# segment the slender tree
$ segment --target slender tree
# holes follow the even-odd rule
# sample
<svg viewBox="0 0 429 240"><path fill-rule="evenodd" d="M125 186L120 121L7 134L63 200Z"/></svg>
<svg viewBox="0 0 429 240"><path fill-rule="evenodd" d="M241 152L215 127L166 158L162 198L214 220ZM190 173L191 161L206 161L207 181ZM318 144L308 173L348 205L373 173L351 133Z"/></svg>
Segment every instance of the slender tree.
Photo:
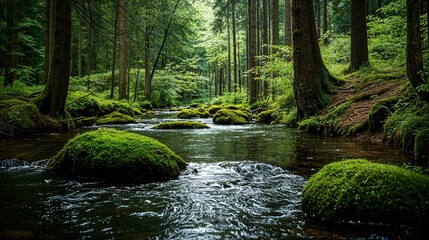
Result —
<svg viewBox="0 0 429 240"><path fill-rule="evenodd" d="M276 46L279 45L279 0L273 0L272 3L272 12L273 10L272 17L272 45L274 46L272 50L272 53L275 54L277 53L277 49ZM272 96L274 99L275 95L275 91L276 90L272 89ZM273 78L275 78L277 77L275 73L273 74ZM268 90L268 85L266 88L267 92Z"/></svg>
<svg viewBox="0 0 429 240"><path fill-rule="evenodd" d="M323 27L322 34L325 35L327 33L328 29L328 7L327 0L323 0ZM323 41L324 44L327 44L328 42L327 36L324 36Z"/></svg>
<svg viewBox="0 0 429 240"><path fill-rule="evenodd" d="M44 81L45 85L48 82L50 66L51 50L50 51L51 33L51 23L50 19L51 19L52 4L52 0L45 0L45 24L44 28L45 32L44 39L44 45L45 49L44 54L45 59L44 60Z"/></svg>
<svg viewBox="0 0 429 240"><path fill-rule="evenodd" d="M236 21L236 16L235 11L236 13L235 1L237 0L232 0L231 10L232 26L233 54L233 68L234 88L234 92L236 93L238 90L238 73L237 52L237 40Z"/></svg>
<svg viewBox="0 0 429 240"><path fill-rule="evenodd" d="M144 40L144 56L145 72L144 93L144 97L145 99L150 101L151 100L152 90L151 71L150 60L150 25L147 23L145 23ZM149 19L150 15L149 11L146 12L147 19Z"/></svg>
<svg viewBox="0 0 429 240"><path fill-rule="evenodd" d="M20 5L15 1L10 1L10 0L6 2L6 39L7 37L6 55L4 61L4 81L3 85L6 86L12 85L16 77L14 71L18 66L19 37L18 18Z"/></svg>
<svg viewBox="0 0 429 240"><path fill-rule="evenodd" d="M227 89L228 93L232 92L231 70L231 41L230 22L230 17L231 19L230 13L230 9L228 6L227 11L227 44L227 70L226 68L227 75L226 80L227 78ZM230 6L229 2L228 3Z"/></svg>
<svg viewBox="0 0 429 240"><path fill-rule="evenodd" d="M262 3L262 22L263 20L262 27L263 32L262 37L263 40L262 45L263 43L262 49L262 53L265 57L269 55L269 33L270 31L269 26L269 22L268 18L269 14L269 0L264 0ZM268 96L268 81L265 80L263 83L264 84L263 89L264 97L267 98Z"/></svg>
<svg viewBox="0 0 429 240"><path fill-rule="evenodd" d="M257 101L257 83L255 74L253 70L257 65L257 58L256 60L257 52L257 15L256 0L247 0L248 20L249 21L248 28L249 26L248 33L248 71L249 69L248 77L248 81L249 101L251 105Z"/></svg>
<svg viewBox="0 0 429 240"><path fill-rule="evenodd" d="M366 12L366 6L365 1L357 0L352 0L351 3L351 53L349 71L353 71L357 70L361 67L369 64L368 55L368 44L367 35Z"/></svg>
<svg viewBox="0 0 429 240"><path fill-rule="evenodd" d="M417 91L420 97L429 103L429 92L424 89L419 89L425 82L422 75L423 71L423 63L422 48L420 26L420 12L419 7L418 0L406 0L407 16L407 45L406 49L407 65L407 75L412 85Z"/></svg>
<svg viewBox="0 0 429 240"><path fill-rule="evenodd" d="M286 46L292 46L292 33L291 14L291 0L285 0L284 17L285 29L285 33L284 37L285 37L284 41ZM287 60L290 60L288 57Z"/></svg>
<svg viewBox="0 0 429 240"><path fill-rule="evenodd" d="M110 99L113 99L114 97L115 83L115 78L116 58L117 43L118 29L118 24L119 10L119 6L115 3L113 3L115 11L114 29L113 44L112 59L111 78L110 95Z"/></svg>
<svg viewBox="0 0 429 240"><path fill-rule="evenodd" d="M320 19L321 13L321 11L320 0L315 0L315 11L316 15L315 13L316 20L315 18L316 22L316 30L318 38L320 39L321 23Z"/></svg>
<svg viewBox="0 0 429 240"><path fill-rule="evenodd" d="M328 103L333 86L336 81L326 68L322 60L317 37L314 16L312 0L292 0L293 32L293 44L294 82L293 82L295 98L297 109L298 118L302 119L306 117L314 115Z"/></svg>
<svg viewBox="0 0 429 240"><path fill-rule="evenodd" d="M38 103L40 111L51 116L63 116L68 90L70 71L70 59L71 37L71 5L70 0L52 0L54 8L51 10L56 12L50 16L55 16L51 21L55 21L53 30L54 32L54 46L52 57L53 59L47 84L42 94L34 100Z"/></svg>
<svg viewBox="0 0 429 240"><path fill-rule="evenodd" d="M119 99L126 99L127 97L127 81L126 77L127 69L126 64L127 66L126 52L127 54L126 45L126 19L125 15L126 7L126 0L120 0L119 3L119 13L118 17L119 27Z"/></svg>

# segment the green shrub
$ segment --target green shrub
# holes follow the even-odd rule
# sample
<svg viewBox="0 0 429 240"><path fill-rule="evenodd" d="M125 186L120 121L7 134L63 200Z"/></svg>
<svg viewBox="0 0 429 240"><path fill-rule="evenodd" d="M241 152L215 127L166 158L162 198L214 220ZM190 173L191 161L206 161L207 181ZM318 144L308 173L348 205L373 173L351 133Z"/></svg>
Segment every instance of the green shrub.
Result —
<svg viewBox="0 0 429 240"><path fill-rule="evenodd" d="M142 135L111 129L101 129L79 135L72 139L53 157L48 166L48 170L67 177L100 180L111 182L129 183L130 182L149 182L177 178L182 170L186 168L186 162L181 158L175 154L166 146L154 139Z"/></svg>
<svg viewBox="0 0 429 240"><path fill-rule="evenodd" d="M199 122L190 121L186 122L177 121L175 122L166 122L158 124L153 127L155 129L199 129L210 128L209 126L203 123Z"/></svg>
<svg viewBox="0 0 429 240"><path fill-rule="evenodd" d="M239 110L222 109L218 111L217 112L213 118L213 122L217 124L244 124L248 123L249 120L250 122L249 115Z"/></svg>
<svg viewBox="0 0 429 240"><path fill-rule="evenodd" d="M198 117L198 112L192 109L183 109L177 114L177 118L188 118L186 119Z"/></svg>
<svg viewBox="0 0 429 240"><path fill-rule="evenodd" d="M97 125L112 124L121 124L132 123L136 123L136 120L132 117L128 115L123 114L118 112L113 112L113 113L106 115L97 120L96 123Z"/></svg>
<svg viewBox="0 0 429 240"><path fill-rule="evenodd" d="M400 167L375 163L360 159L332 163L324 166L320 171L310 178L302 193L302 203L303 211L312 219L333 222L342 222L355 221L385 223L410 223L429 220L429 177Z"/></svg>

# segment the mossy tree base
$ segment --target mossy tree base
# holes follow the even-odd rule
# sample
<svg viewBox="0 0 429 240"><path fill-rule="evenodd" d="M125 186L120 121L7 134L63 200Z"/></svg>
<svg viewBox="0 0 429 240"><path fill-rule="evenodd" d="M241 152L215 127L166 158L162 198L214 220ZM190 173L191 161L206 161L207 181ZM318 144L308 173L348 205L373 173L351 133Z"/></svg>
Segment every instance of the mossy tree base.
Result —
<svg viewBox="0 0 429 240"><path fill-rule="evenodd" d="M302 198L302 203L303 211L312 219L329 222L338 222L359 221L363 222L411 224L421 221L429 221L429 177L406 169L395 166L372 163L366 160L358 159L332 163L325 166L309 180L303 191Z"/></svg>
<svg viewBox="0 0 429 240"><path fill-rule="evenodd" d="M182 170L186 168L186 162L181 158L175 154L166 146L154 139L140 135L112 129L100 129L100 130L89 132L79 135L68 142L59 153L54 156L48 166L48 170L67 177L88 179L119 183L131 183L159 181L177 178Z"/></svg>

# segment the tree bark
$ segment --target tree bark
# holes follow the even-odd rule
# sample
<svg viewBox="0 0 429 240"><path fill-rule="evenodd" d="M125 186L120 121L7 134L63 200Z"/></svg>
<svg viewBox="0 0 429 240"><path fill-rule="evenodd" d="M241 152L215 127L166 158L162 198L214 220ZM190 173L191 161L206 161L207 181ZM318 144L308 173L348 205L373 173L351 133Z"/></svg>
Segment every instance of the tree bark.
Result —
<svg viewBox="0 0 429 240"><path fill-rule="evenodd" d="M6 86L12 85L16 77L15 72L14 72L18 66L19 37L18 23L19 5L14 1L10 0L6 2L6 37L7 41L6 52L4 62L4 80L3 85Z"/></svg>
<svg viewBox="0 0 429 240"><path fill-rule="evenodd" d="M323 28L322 32L324 36L327 32L328 30L328 7L327 0L323 0ZM328 43L327 35L326 37L325 35L323 39L323 43L326 44Z"/></svg>
<svg viewBox="0 0 429 240"><path fill-rule="evenodd" d="M91 71L91 62L92 44L92 14L90 6L88 1L88 14L89 18L87 30L87 72L86 76L87 80L87 90L90 91L91 87L90 77Z"/></svg>
<svg viewBox="0 0 429 240"><path fill-rule="evenodd" d="M78 77L82 77L82 21L79 17L79 21L78 38L78 67L77 65L78 71Z"/></svg>
<svg viewBox="0 0 429 240"><path fill-rule="evenodd" d="M51 21L55 21L54 28L54 46L52 58L52 63L48 80L48 82L42 94L34 100L38 103L40 112L56 117L64 115L64 110L68 91L70 71L70 59L71 37L71 5L70 0L53 0L55 14L54 12L55 19L51 19Z"/></svg>
<svg viewBox="0 0 429 240"><path fill-rule="evenodd" d="M316 17L315 21L316 19L316 30L318 39L320 39L321 23L320 19L321 11L320 4L320 0L316 0L315 2L316 12L315 17Z"/></svg>
<svg viewBox="0 0 429 240"><path fill-rule="evenodd" d="M272 12L273 10L272 17L272 45L274 46L272 50L272 54L276 54L278 52L276 46L279 45L279 0L273 0L272 5L273 7ZM274 100L275 96L275 89L273 88L271 92L272 92L272 97ZM273 73L273 78L275 78L277 77L276 73ZM267 91L269 90L267 85Z"/></svg>
<svg viewBox="0 0 429 240"><path fill-rule="evenodd" d="M263 0L262 5L262 18L263 24L262 28L263 32L262 37L262 45L263 43L262 50L263 50L262 55L266 56L266 57L263 62L267 61L269 53L269 22L268 18L269 12L268 13L269 4L270 0ZM267 77L269 76L264 76L263 87L263 94L264 98L268 98L268 84Z"/></svg>
<svg viewBox="0 0 429 240"><path fill-rule="evenodd" d="M294 52L293 56L294 70L294 92L298 118L301 119L317 114L328 102L330 98L329 94L331 93L335 80L326 68L322 61L316 31L312 0L292 0L293 28L293 42Z"/></svg>
<svg viewBox="0 0 429 240"><path fill-rule="evenodd" d="M126 0L120 0L119 3L119 14L118 18L119 24L119 99L126 99L127 97L127 81L126 77L127 69L126 64L127 66L126 52L127 54L126 45L126 20L125 16L126 4Z"/></svg>
<svg viewBox="0 0 429 240"><path fill-rule="evenodd" d="M144 53L145 73L144 92L144 96L145 100L151 100L152 90L151 72L150 59L150 38L149 31L150 33L150 28L149 24L146 23L145 29L144 40Z"/></svg>
<svg viewBox="0 0 429 240"><path fill-rule="evenodd" d="M351 54L350 61L349 72L357 70L361 67L368 65L368 44L367 35L366 12L366 6L365 1L357 0L352 0L351 3Z"/></svg>
<svg viewBox="0 0 429 240"><path fill-rule="evenodd" d="M248 71L249 69L248 77L248 81L249 101L251 105L257 101L257 84L253 70L257 65L257 58L256 60L257 52L257 31L256 14L257 16L256 9L256 0L248 0L248 19L249 23L248 36Z"/></svg>
<svg viewBox="0 0 429 240"><path fill-rule="evenodd" d="M114 31L113 41L112 64L111 82L110 93L110 99L113 99L114 97L115 83L115 78L116 58L116 52L118 29L119 6L114 3L115 14Z"/></svg>
<svg viewBox="0 0 429 240"><path fill-rule="evenodd" d="M45 57L44 62L44 81L45 85L48 82L50 66L50 60L51 56L50 55L51 50L50 52L51 32L51 20L50 22L51 17L52 5L51 0L45 0L45 9L46 7L45 14L45 24L44 45L45 49L44 54Z"/></svg>
<svg viewBox="0 0 429 240"><path fill-rule="evenodd" d="M232 92L231 69L231 42L230 23L230 10L228 6L227 11L227 40L228 44L227 49L227 70L226 68L227 76L227 89L228 93L230 93Z"/></svg>
<svg viewBox="0 0 429 240"><path fill-rule="evenodd" d="M237 41L236 22L235 5L235 1L237 0L232 0L232 4L231 9L232 9L231 13L232 23L232 28L233 48L233 68L234 88L234 92L236 93L238 90L238 85L237 87L238 81L238 71L237 66L238 68L237 57Z"/></svg>
<svg viewBox="0 0 429 240"><path fill-rule="evenodd" d="M420 12L419 7L418 0L406 0L407 16L407 45L406 49L407 61L407 75L412 85L416 90L420 97L429 103L429 92L423 89L419 89L425 82L422 75L423 71L423 61L422 48L420 26Z"/></svg>

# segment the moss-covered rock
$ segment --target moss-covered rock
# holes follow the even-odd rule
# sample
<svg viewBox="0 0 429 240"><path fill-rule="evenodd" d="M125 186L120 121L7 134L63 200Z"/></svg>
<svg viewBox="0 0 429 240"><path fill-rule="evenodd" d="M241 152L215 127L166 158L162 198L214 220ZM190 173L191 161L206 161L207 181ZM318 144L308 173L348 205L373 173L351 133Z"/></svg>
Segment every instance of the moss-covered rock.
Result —
<svg viewBox="0 0 429 240"><path fill-rule="evenodd" d="M218 111L217 111L213 118L213 122L217 124L235 124L237 125L244 124L248 123L251 119L249 119L249 115L239 110L222 109Z"/></svg>
<svg viewBox="0 0 429 240"><path fill-rule="evenodd" d="M147 182L171 179L179 176L181 170L186 169L186 162L181 158L175 154L166 146L154 139L141 135L113 129L101 129L94 131L85 133L77 136L71 140L53 157L48 166L48 170L61 175L74 178L81 178L99 180L122 183L135 182Z"/></svg>
<svg viewBox="0 0 429 240"><path fill-rule="evenodd" d="M369 126L369 131L373 133L382 130L385 122L386 120L390 115L392 113L389 108L383 105L374 105L369 114L368 120Z"/></svg>
<svg viewBox="0 0 429 240"><path fill-rule="evenodd" d="M202 107L198 107L200 108L196 109L196 111L198 115L198 117L203 118L208 118L210 117L210 113L208 112L206 108Z"/></svg>
<svg viewBox="0 0 429 240"><path fill-rule="evenodd" d="M414 149L414 158L417 163L424 165L429 165L429 128L426 128L418 132L415 138Z"/></svg>
<svg viewBox="0 0 429 240"><path fill-rule="evenodd" d="M220 105L213 105L208 108L208 112L213 115L217 113L216 112L222 109L222 106Z"/></svg>
<svg viewBox="0 0 429 240"><path fill-rule="evenodd" d="M97 125L114 124L121 124L132 123L136 123L136 121L133 117L117 112L113 112L113 113L106 115L97 120L96 123Z"/></svg>
<svg viewBox="0 0 429 240"><path fill-rule="evenodd" d="M409 223L429 220L429 177L419 173L396 166L373 163L366 160L358 159L332 163L325 166L309 180L303 191L302 198L302 203L303 211L311 218L324 221L333 222L342 222L355 221L385 223Z"/></svg>
<svg viewBox="0 0 429 240"><path fill-rule="evenodd" d="M183 109L177 114L177 118L187 119L192 118L198 117L198 112L192 109Z"/></svg>
<svg viewBox="0 0 429 240"><path fill-rule="evenodd" d="M274 112L276 111L272 110L267 110L259 113L256 118L256 122L261 123L272 123L275 119Z"/></svg>
<svg viewBox="0 0 429 240"><path fill-rule="evenodd" d="M190 121L184 122L180 121L176 121L174 122L166 122L158 124L153 127L155 129L199 129L210 128L209 126L205 124L200 122Z"/></svg>
<svg viewBox="0 0 429 240"><path fill-rule="evenodd" d="M84 117L80 117L72 119L74 124L78 127L79 126L89 126L95 124L96 120L97 122L97 117L86 117L82 116Z"/></svg>

